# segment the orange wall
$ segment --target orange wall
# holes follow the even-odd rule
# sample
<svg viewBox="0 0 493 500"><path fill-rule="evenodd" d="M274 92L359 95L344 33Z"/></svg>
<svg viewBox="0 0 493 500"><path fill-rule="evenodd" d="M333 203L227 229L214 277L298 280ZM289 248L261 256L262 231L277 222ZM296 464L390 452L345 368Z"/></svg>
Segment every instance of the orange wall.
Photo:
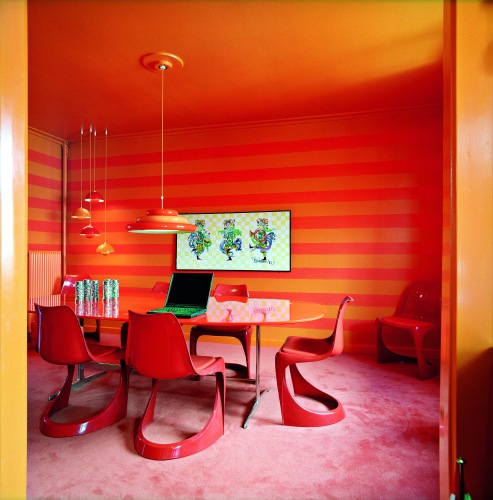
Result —
<svg viewBox="0 0 493 500"><path fill-rule="evenodd" d="M61 250L62 240L62 176L63 172L62 163L62 144L60 140L53 139L38 133L30 131L28 138L29 149L28 154L28 217L28 250Z"/></svg>
<svg viewBox="0 0 493 500"><path fill-rule="evenodd" d="M165 136L165 205L187 213L289 209L292 213L292 269L291 273L216 272L215 281L230 282L243 281L257 295L288 297L327 304L326 319L304 325L263 329L263 340L266 345L279 345L288 334L326 335L343 294L351 294L356 301L347 312L346 331L346 349L355 352L374 352L373 322L377 315L393 313L400 294L408 283L418 280L441 281L442 174L441 109L431 108L232 128L178 132ZM78 235L84 223L67 219L67 273L90 272L95 279L119 278L121 290L149 289L155 281L166 279L174 271L174 236L129 234L124 225L160 203L160 133L136 137L112 138L109 130L107 172L107 241L115 247L116 254L102 256L94 251L104 240L104 203L93 208L93 224L101 231L101 237L90 240ZM80 141L69 144L68 177L68 215L80 205ZM96 153L96 190L104 193L104 134L98 130ZM83 193L89 190L89 144L85 134L83 146Z"/></svg>

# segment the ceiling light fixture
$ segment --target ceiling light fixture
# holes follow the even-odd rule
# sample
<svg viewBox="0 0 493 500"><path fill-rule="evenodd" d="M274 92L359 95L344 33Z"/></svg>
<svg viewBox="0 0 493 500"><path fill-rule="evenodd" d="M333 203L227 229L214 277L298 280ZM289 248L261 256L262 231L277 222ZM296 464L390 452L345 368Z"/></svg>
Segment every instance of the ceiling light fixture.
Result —
<svg viewBox="0 0 493 500"><path fill-rule="evenodd" d="M81 127L80 150L80 203L80 207L78 208L72 213L71 218L78 219L85 219L90 218L90 214L88 210L82 206L82 177L83 167L82 162L83 164L82 155L83 157L82 150L83 135L84 133L82 125Z"/></svg>
<svg viewBox="0 0 493 500"><path fill-rule="evenodd" d="M90 211L89 224L82 229L80 233L81 236L84 236L90 239L96 236L99 236L99 230L92 226L92 199L88 199ZM90 132L89 137L90 135L89 148L89 166L90 164L89 173L89 183L91 187L91 153L92 151L91 146L92 124L90 127ZM87 195L86 198L87 201Z"/></svg>
<svg viewBox="0 0 493 500"><path fill-rule="evenodd" d="M164 71L177 70L183 68L183 60L177 56L166 53L147 54L141 58L141 62L145 68L151 71L161 73L161 204L160 208L148 209L145 216L138 217L134 223L131 223L126 226L128 232L148 234L167 234L188 233L196 231L197 227L193 224L190 224L186 218L179 215L177 211L173 209L163 208L164 202Z"/></svg>
<svg viewBox="0 0 493 500"><path fill-rule="evenodd" d="M85 197L85 201L92 203L101 203L105 201L101 194L96 191L96 129L94 129L94 157L93 162L94 170L93 181L93 185L91 185L91 140L90 143L90 189L89 193L87 193ZM92 125L90 131L92 134Z"/></svg>
<svg viewBox="0 0 493 500"><path fill-rule="evenodd" d="M108 132L106 128L105 133L105 156L104 179L104 243L97 247L96 251L106 256L115 251L113 246L107 243L106 239L107 235L107 217L106 213L107 203L107 138Z"/></svg>

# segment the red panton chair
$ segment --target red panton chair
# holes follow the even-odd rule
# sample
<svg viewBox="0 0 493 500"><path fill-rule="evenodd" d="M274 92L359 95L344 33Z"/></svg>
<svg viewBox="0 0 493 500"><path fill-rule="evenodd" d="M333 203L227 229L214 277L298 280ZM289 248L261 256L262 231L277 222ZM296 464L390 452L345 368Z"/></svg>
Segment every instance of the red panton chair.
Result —
<svg viewBox="0 0 493 500"><path fill-rule="evenodd" d="M382 331L384 327L390 327L407 332L413 338L417 361L419 378L424 379L430 378L438 373L438 367L426 360L423 350L424 340L427 334L433 331L439 331L440 327L441 307L441 288L439 284L425 283L414 283L404 294L404 305L401 311L396 311L395 315L387 317L377 317L376 322L377 354L377 363L383 363L391 361L408 361L410 357L394 353L385 345Z"/></svg>
<svg viewBox="0 0 493 500"><path fill-rule="evenodd" d="M169 282L156 282L151 290L151 293L160 294L167 294L169 287ZM128 322L124 322L121 326L120 331L120 335L121 341L120 343L122 347L125 347L126 345L128 334Z"/></svg>
<svg viewBox="0 0 493 500"><path fill-rule="evenodd" d="M66 275L62 284L61 289L61 294L71 295L75 295L75 285L77 281L82 281L86 279L92 280L90 274L82 274L80 275ZM92 339L98 342L100 341L100 321L96 319L96 329L92 331L88 331L84 329L84 336L89 339ZM80 319L79 322L83 328L84 326L83 319Z"/></svg>
<svg viewBox="0 0 493 500"><path fill-rule="evenodd" d="M136 451L144 457L156 460L173 459L188 456L204 450L218 440L224 433L225 383L225 367L223 358L190 355L182 329L173 313L151 314L140 314L129 310L129 328L127 344L127 364L140 374L152 378L152 391L143 415L137 426L134 441ZM153 422L160 380L174 380L196 375L201 376L216 375L216 385L214 407L206 424L199 432L181 441L163 444L151 441L144 436L144 430ZM186 414L182 419L186 421Z"/></svg>
<svg viewBox="0 0 493 500"><path fill-rule="evenodd" d="M169 284L170 283L164 282L159 282L159 281L155 283L151 291L153 293L162 293L164 294L168 292Z"/></svg>
<svg viewBox="0 0 493 500"><path fill-rule="evenodd" d="M91 276L87 274L80 275L66 275L63 282L60 290L60 294L65 295L75 295L75 285L76 281L82 281L85 279L91 279ZM99 320L96 320L96 330L88 332L84 331L84 337L92 339L98 342L100 341L100 324ZM34 341L34 345L37 346L38 344L37 338L38 334L38 322L37 316L31 324L31 334L35 336ZM83 328L83 321L81 318L79 322Z"/></svg>
<svg viewBox="0 0 493 500"><path fill-rule="evenodd" d="M190 333L190 354L197 354L197 342L200 336L204 335L230 337L236 338L242 345L246 360L246 366L229 363L225 365L237 371L246 371L246 375L248 379L252 379L252 374L250 358L251 339L253 331L252 326L244 325L204 326L201 325L192 327ZM217 284L213 295L217 301L246 301L249 297L247 286L243 284L237 285Z"/></svg>
<svg viewBox="0 0 493 500"><path fill-rule="evenodd" d="M344 345L343 330L343 317L348 303L354 301L353 297L347 296L341 302L332 335L324 339L309 338L294 336L288 337L276 355L275 361L276 375L283 425L312 427L329 425L340 421L346 416L342 405L338 400L309 383L301 374L297 366L298 363L315 362L340 354L343 350ZM304 396L322 402L327 406L329 410L319 411L309 409L303 406L295 399L295 395ZM289 390L286 378L286 370L289 366L294 395Z"/></svg>
<svg viewBox="0 0 493 500"><path fill-rule="evenodd" d="M128 380L126 365L124 360L125 351L116 347L104 346L100 344L91 344L90 351L83 336L77 317L70 307L65 305L50 307L35 305L39 320L39 353L44 360L50 363L68 366L67 376L60 390L46 408L42 415L40 422L40 429L43 434L52 437L63 437L74 436L96 431L112 424L125 417L127 412ZM110 403L95 415L70 422L53 421L51 417L68 406L72 388L72 382L76 365L81 365L87 362L91 362L120 365L120 380L115 394Z"/></svg>

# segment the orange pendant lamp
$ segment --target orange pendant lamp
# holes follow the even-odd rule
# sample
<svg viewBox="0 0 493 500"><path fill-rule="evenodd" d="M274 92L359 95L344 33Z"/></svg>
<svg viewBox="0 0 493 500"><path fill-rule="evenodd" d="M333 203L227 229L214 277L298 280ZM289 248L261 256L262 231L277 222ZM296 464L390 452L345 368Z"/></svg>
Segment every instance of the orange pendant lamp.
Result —
<svg viewBox="0 0 493 500"><path fill-rule="evenodd" d="M190 233L196 231L197 227L193 224L190 224L186 218L179 215L175 209L164 208L164 71L177 70L183 68L183 60L177 56L166 53L155 53L146 55L142 57L141 62L145 68L151 71L161 73L161 203L160 208L154 208L147 210L145 215L137 218L135 222L126 225L127 232L147 234L167 234Z"/></svg>
<svg viewBox="0 0 493 500"><path fill-rule="evenodd" d="M107 203L107 137L108 133L106 128L105 133L106 138L105 145L105 163L104 186L104 242L97 247L96 252L100 253L105 256L115 252L114 247L108 243L106 239L107 237L107 217L106 213Z"/></svg>
<svg viewBox="0 0 493 500"><path fill-rule="evenodd" d="M80 169L80 207L78 208L72 213L71 218L84 220L85 219L90 218L90 213L87 209L82 207L82 152L83 133L84 135L83 127L81 127L81 131L80 148L81 148L80 155L80 164L81 162Z"/></svg>

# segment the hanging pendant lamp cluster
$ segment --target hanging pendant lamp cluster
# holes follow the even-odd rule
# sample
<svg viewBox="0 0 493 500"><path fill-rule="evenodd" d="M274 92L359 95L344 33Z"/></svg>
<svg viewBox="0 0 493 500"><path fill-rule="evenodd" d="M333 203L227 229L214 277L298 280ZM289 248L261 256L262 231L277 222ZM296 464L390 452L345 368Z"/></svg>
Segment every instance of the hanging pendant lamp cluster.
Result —
<svg viewBox="0 0 493 500"><path fill-rule="evenodd" d="M157 53L146 55L142 57L141 62L145 68L153 72L161 73L161 189L160 208L152 208L146 211L145 215L137 218L134 223L126 224L127 232L147 234L167 234L188 233L196 231L197 227L193 224L190 224L186 218L179 215L176 210L168 208L164 208L164 75L165 71L178 70L183 67L183 60L177 56L167 53Z"/></svg>
<svg viewBox="0 0 493 500"><path fill-rule="evenodd" d="M89 131L89 191L83 199L89 204L89 211L82 206L83 200L82 196L83 158L83 142L84 130L81 126L80 153L80 167L81 171L80 178L80 207L75 210L71 216L72 218L82 220L89 219L89 223L81 229L80 235L85 237L91 239L100 235L99 230L92 225L93 204L104 203L104 215L105 229L104 234L105 242L97 247L96 252L106 255L114 252L113 246L106 242L106 230L107 216L106 212L107 206L107 173L108 135L107 128L105 131L105 162L104 181L105 191L104 198L96 189L96 141L97 133L95 128L90 124Z"/></svg>

